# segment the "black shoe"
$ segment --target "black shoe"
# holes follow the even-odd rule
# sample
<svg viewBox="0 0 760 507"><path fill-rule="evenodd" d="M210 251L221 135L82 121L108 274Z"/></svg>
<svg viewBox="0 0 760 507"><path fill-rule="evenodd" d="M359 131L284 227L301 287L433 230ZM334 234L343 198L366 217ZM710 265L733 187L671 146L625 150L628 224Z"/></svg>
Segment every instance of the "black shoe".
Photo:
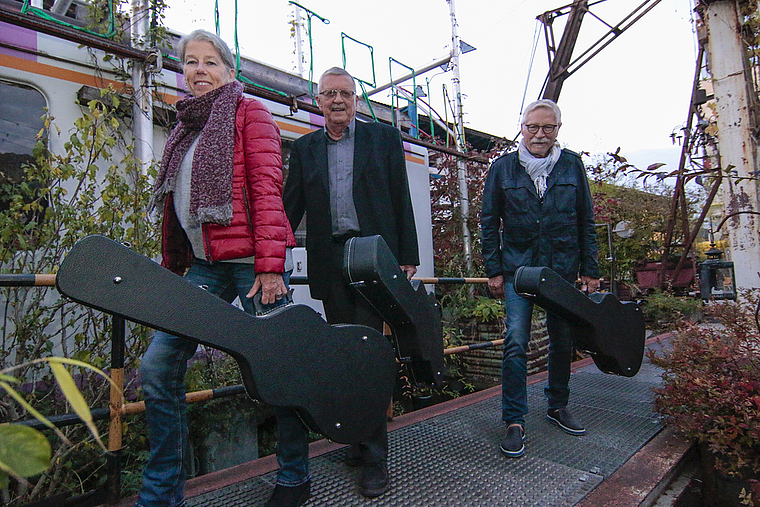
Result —
<svg viewBox="0 0 760 507"><path fill-rule="evenodd" d="M362 469L360 485L362 495L366 497L377 497L389 490L389 477L386 460L381 462L372 464L365 464Z"/></svg>
<svg viewBox="0 0 760 507"><path fill-rule="evenodd" d="M310 480L303 484L296 486L286 486L278 484L276 485L272 495L264 507L297 507L303 505L310 497Z"/></svg>
<svg viewBox="0 0 760 507"><path fill-rule="evenodd" d="M580 435L584 435L586 431L584 427L576 421L574 419L567 408L564 407L559 409L549 409L547 413L546 419L551 422L559 426L563 430L569 434L578 436Z"/></svg>
<svg viewBox="0 0 760 507"><path fill-rule="evenodd" d="M507 456L515 458L522 456L525 450L524 441L526 439L524 428L521 424L512 424L508 426L505 438L501 441L500 446L501 451Z"/></svg>

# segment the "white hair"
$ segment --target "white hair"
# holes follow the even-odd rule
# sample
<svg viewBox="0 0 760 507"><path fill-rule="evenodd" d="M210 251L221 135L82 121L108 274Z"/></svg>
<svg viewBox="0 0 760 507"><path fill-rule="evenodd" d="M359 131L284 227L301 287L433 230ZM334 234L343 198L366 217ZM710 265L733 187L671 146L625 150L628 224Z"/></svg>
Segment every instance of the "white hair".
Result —
<svg viewBox="0 0 760 507"><path fill-rule="evenodd" d="M522 116L522 123L524 124L526 120L528 115L535 110L540 108L544 108L549 109L554 113L557 124L561 124L561 113L560 109L557 104L553 101L548 99L540 99L529 104L525 109Z"/></svg>

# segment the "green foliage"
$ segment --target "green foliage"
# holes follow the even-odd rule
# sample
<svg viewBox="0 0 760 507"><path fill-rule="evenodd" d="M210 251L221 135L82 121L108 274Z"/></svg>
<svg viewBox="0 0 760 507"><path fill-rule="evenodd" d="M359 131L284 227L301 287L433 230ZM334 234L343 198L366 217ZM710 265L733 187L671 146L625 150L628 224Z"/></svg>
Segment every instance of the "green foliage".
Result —
<svg viewBox="0 0 760 507"><path fill-rule="evenodd" d="M698 320L703 304L701 300L693 298L683 297L676 297L669 293L660 291L657 291L645 297L643 305L643 311L646 319L659 330L673 329L688 320Z"/></svg>
<svg viewBox="0 0 760 507"><path fill-rule="evenodd" d="M5 489L9 484L9 476L12 475L18 479L35 476L46 470L50 466L51 452L51 446L47 439L41 432L29 427L4 424L0 426L0 488Z"/></svg>
<svg viewBox="0 0 760 507"><path fill-rule="evenodd" d="M688 437L707 445L716 456L716 468L724 474L745 478L756 477L760 470L760 357L757 352L760 348L760 336L755 312L760 296L756 291L751 293L745 293L740 301L713 303L705 310L719 323L708 325L688 325L678 330L669 342L670 350L659 353L650 350L647 354L654 364L664 369L662 387L656 389L655 408Z"/></svg>
<svg viewBox="0 0 760 507"><path fill-rule="evenodd" d="M665 184L665 177L656 170L663 164L654 164L646 170L640 170L630 164L616 152L608 154L587 167L594 204L595 219L598 224L610 224L611 230L620 221L627 221L634 234L628 238L622 238L612 232L612 239L615 257L617 280L630 284L636 284L634 268L637 261L645 259L660 259L671 210L673 189ZM609 279L611 263L608 232L605 228L597 227L600 271ZM687 191L687 216L691 219L699 208L701 196L698 192ZM672 243L682 244L684 240L681 227L675 227Z"/></svg>
<svg viewBox="0 0 760 507"><path fill-rule="evenodd" d="M505 308L502 300L479 296L470 299L471 303L465 305L462 309L461 316L465 318L473 318L479 322L486 323L495 322L499 322L503 320L505 316Z"/></svg>
<svg viewBox="0 0 760 507"><path fill-rule="evenodd" d="M212 388L237 385L242 384L242 378L236 362L232 357L220 351L204 347L202 347L196 355L191 365L189 366L186 378L186 388L188 392L197 391Z"/></svg>
<svg viewBox="0 0 760 507"><path fill-rule="evenodd" d="M115 111L119 100L112 90L103 90L102 99L90 102L70 130L62 131L51 116L44 117L45 130L39 138L34 151L34 163L25 167L25 180L17 185L7 185L3 188L9 201L8 209L0 212L0 269L5 273L25 274L54 273L66 253L76 241L88 235L99 234L130 245L131 249L153 258L158 250L156 226L148 219L147 207L155 167L143 171L132 156L132 149L124 135L125 128ZM29 384L24 400L49 415L67 412L70 407L55 394L53 376L33 362L38 357L51 354L89 363L99 368L107 367L110 351L111 317L66 301L53 288L37 287L2 288L4 318L0 325L0 368L17 368L17 376ZM11 506L67 490L78 492L92 488L98 479L96 472L103 466L102 451L84 428L69 427L62 432L73 444L68 446L62 441L53 448L53 467L27 487L8 490ZM75 367L74 375L82 392L83 404L91 406L107 405L108 389L85 368ZM142 326L131 326L127 334L127 369L136 367L145 349L151 332ZM0 414L4 423L28 418L27 412L6 395L0 397ZM49 151L47 142L58 147ZM15 497L9 491L19 491Z"/></svg>
<svg viewBox="0 0 760 507"><path fill-rule="evenodd" d="M438 177L431 179L431 209L432 217L435 273L440 277L460 277L481 276L483 272L480 245L480 212L482 204L482 189L489 166L488 161L496 157L503 146L499 144L490 151L482 153L470 148L466 153L473 158L463 161L467 171L468 207L468 215L466 221L470 234L472 270L468 271L464 254L463 219L459 181L460 166L456 157L442 152L431 152L430 165L438 170Z"/></svg>
<svg viewBox="0 0 760 507"><path fill-rule="evenodd" d="M46 437L41 432L26 426L6 424L0 424L0 488L8 488L10 477L22 482L45 471L51 464L51 447ZM98 431L94 424L89 408L64 364L77 366L91 370L110 381L106 374L84 363L63 358L51 357L34 361L34 363L47 363L51 368L58 384L67 401L81 420L85 422L92 435L104 450ZM26 401L10 384L20 384L20 380L7 374L13 370L20 369L23 365L0 370L0 387L32 415L56 432L66 444L70 445L69 441L53 424Z"/></svg>

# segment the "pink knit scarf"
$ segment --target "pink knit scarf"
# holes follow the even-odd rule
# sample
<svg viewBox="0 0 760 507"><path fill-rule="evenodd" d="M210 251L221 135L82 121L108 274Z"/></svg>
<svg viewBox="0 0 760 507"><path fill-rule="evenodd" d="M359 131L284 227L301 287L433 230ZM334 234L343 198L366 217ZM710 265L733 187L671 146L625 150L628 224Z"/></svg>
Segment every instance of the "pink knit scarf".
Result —
<svg viewBox="0 0 760 507"><path fill-rule="evenodd" d="M173 190L182 161L200 131L192 162L190 200L190 214L203 223L215 223L228 226L232 217L232 186L235 122L238 103L242 96L243 87L237 80L199 96L182 99L176 104L179 123L170 134L165 147L159 172L154 187L151 207L162 214L167 194Z"/></svg>

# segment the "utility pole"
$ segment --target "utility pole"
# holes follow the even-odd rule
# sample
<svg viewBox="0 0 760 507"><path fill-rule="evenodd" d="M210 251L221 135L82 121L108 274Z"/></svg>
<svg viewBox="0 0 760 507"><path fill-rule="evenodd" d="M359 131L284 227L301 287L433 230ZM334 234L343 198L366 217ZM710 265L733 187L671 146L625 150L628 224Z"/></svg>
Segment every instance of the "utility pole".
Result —
<svg viewBox="0 0 760 507"><path fill-rule="evenodd" d="M458 32L458 23L456 19L454 0L446 0L449 6L452 30L452 42L450 63L452 72L452 80L455 96L455 120L456 144L459 151L464 153L465 147L464 123L460 82L459 59L461 52L461 47ZM469 215L469 197L467 179L467 168L466 163L461 157L457 159L458 179L460 194L460 209L462 216L463 247L467 271L469 273L472 267L471 238L469 227L467 222Z"/></svg>
<svg viewBox="0 0 760 507"><path fill-rule="evenodd" d="M160 53L153 52L154 61L135 61L132 70L132 83L134 96L133 107L133 121L134 149L136 161L141 169L142 174L146 174L147 170L153 159L153 131L152 68L156 69L156 65L160 66ZM146 37L148 37L150 13L147 0L131 0L131 32L132 46L141 49L146 49Z"/></svg>
<svg viewBox="0 0 760 507"><path fill-rule="evenodd" d="M298 6L294 6L294 25L296 48L296 52L297 70L299 77L303 77L303 58L302 43L301 30L302 22L301 17L300 10Z"/></svg>
<svg viewBox="0 0 760 507"><path fill-rule="evenodd" d="M724 213L746 212L733 216L727 223L729 234L729 252L735 268L736 284L738 288L760 288L760 224L756 215L748 212L760 211L756 178L758 147L753 141L749 105L749 88L745 71L746 49L742 39L738 0L702 0L697 7L707 30L710 67L717 113L718 135L721 169L724 175L723 195Z"/></svg>

